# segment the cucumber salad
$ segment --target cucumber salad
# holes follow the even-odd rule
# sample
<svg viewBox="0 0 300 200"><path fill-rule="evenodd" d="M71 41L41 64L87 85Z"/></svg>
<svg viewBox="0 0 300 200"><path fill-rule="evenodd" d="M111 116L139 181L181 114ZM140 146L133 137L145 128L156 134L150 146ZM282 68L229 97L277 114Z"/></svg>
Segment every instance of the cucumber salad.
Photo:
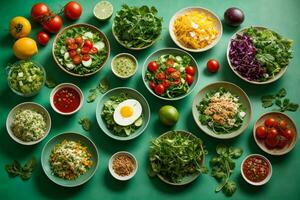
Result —
<svg viewBox="0 0 300 200"><path fill-rule="evenodd" d="M201 124L205 125L215 133L218 134L228 134L240 128L246 115L246 113L240 101L238 96L233 94L225 88L221 87L217 90L214 90L207 93L205 97L201 100L197 108L200 114L199 117Z"/></svg>
<svg viewBox="0 0 300 200"><path fill-rule="evenodd" d="M197 70L195 66L191 66L191 58L185 55L183 56L168 54L166 54L159 57L159 58L148 63L147 72L146 70L145 78L148 82L149 86L157 95L168 98L175 98L181 96L185 94L189 91L190 85L192 85L194 81L194 76Z"/></svg>
<svg viewBox="0 0 300 200"><path fill-rule="evenodd" d="M61 65L67 70L71 72L79 75L83 75L92 73L99 69L105 62L107 57L108 51L108 46L105 44L104 39L96 30L84 25L74 27L70 28L63 32L57 40L54 51L55 56L60 65Z"/></svg>
<svg viewBox="0 0 300 200"><path fill-rule="evenodd" d="M131 99L126 93L122 93L116 96L111 96L110 99L105 102L102 110L101 117L105 122L108 129L112 131L114 135L126 137L133 134L138 128L142 126L143 121L142 110L142 106L137 100Z"/></svg>

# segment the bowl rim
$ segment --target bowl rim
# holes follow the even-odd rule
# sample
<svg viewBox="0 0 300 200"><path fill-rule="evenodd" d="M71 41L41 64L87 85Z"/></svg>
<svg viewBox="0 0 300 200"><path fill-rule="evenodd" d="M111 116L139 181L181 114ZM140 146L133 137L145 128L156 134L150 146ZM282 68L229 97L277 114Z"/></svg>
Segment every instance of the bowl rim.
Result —
<svg viewBox="0 0 300 200"><path fill-rule="evenodd" d="M61 186L70 188L72 187L76 187L82 185L87 182L93 177L97 170L99 166L99 152L96 145L95 144L91 139L86 136L74 131L67 131L54 136L50 139L47 142L44 146L41 153L41 157L40 161L41 161L42 168L44 172L48 178L49 179L56 184ZM45 170L45 166L43 160L45 152L46 147L50 144L50 142L56 138L56 137L60 137L63 135L69 135L67 134L79 135L79 137L82 137L89 141L92 145L91 146L95 149L96 153L95 157L97 158L97 162L94 170L88 178L82 182L78 184L79 183L72 185L68 185L62 184L53 180Z"/></svg>
<svg viewBox="0 0 300 200"><path fill-rule="evenodd" d="M105 0L101 0L103 1L99 1L98 4L97 2L93 8L93 14L97 19L101 21L105 21L109 19L109 17L110 19L113 14L114 8L113 6L109 1ZM111 4L112 8L112 12L110 16L104 19L102 19L98 17L95 11L96 6L102 2L105 1L109 3L110 4Z"/></svg>
<svg viewBox="0 0 300 200"><path fill-rule="evenodd" d="M43 66L39 63L33 60L29 59L24 59L26 60L20 60L13 63L12 67L9 68L8 72L7 81L8 85L11 90L12 91L16 94L23 97L31 97L36 95L41 91L45 84L46 80L46 72ZM43 81L40 87L37 91L30 94L24 94L14 89L11 84L9 80L10 74L11 74L13 69L17 67L17 63L18 64L24 62L31 62L33 63L39 68L43 71Z"/></svg>
<svg viewBox="0 0 300 200"><path fill-rule="evenodd" d="M227 45L226 56L228 64L230 68L234 73L236 75L241 79L249 83L256 85L263 85L271 83L276 81L282 77L286 71L289 65L283 67L280 72L276 74L273 78L269 79L266 81L253 81L249 80L241 75L235 70L234 69L231 63L229 56L230 46L232 39L236 38L236 35L240 34L244 32L248 29L250 28L254 28L260 30L268 30L278 33L267 27L256 25L252 25L254 26L245 27L239 30L232 35L229 40Z"/></svg>
<svg viewBox="0 0 300 200"><path fill-rule="evenodd" d="M75 113L80 110L83 105L84 99L84 95L81 89L76 85L72 83L60 83L59 85L55 86L52 90L50 94L50 104L52 108L56 113L67 116L67 115L71 115ZM66 113L64 112L59 111L55 106L53 100L53 98L55 94L59 89L64 88L64 87L69 88L75 89L78 93L80 97L80 103L78 107L74 111Z"/></svg>
<svg viewBox="0 0 300 200"><path fill-rule="evenodd" d="M138 69L138 62L137 58L133 55L129 53L120 53L116 55L112 58L111 63L111 70L115 76L117 76L119 78L123 79L127 79L135 75ZM131 74L127 76L122 76L120 75L114 70L113 63L116 58L120 57L121 56L126 56L132 58L134 61L136 66L134 72Z"/></svg>
<svg viewBox="0 0 300 200"><path fill-rule="evenodd" d="M240 166L240 168L241 174L244 180L248 183L254 186L260 186L266 184L271 178L272 177L272 173L273 171L271 162L264 156L260 154L250 154L244 158ZM269 173L267 177L263 180L259 182L254 182L248 179L245 175L243 170L243 166L246 160L250 157L254 157L255 156L259 157L263 159L268 163L269 167Z"/></svg>
<svg viewBox="0 0 300 200"><path fill-rule="evenodd" d="M206 134L212 137L219 139L225 140L234 138L240 136L249 126L253 115L252 110L252 105L250 99L246 93L242 88L235 84L230 82L224 81L219 81L211 83L210 83L206 85L198 91L198 93L194 96L192 106L192 113L194 120L199 128ZM214 133L210 131L208 132L204 129L201 127L203 126L196 116L198 114L195 112L198 112L196 108L197 106L197 97L201 92L202 94L205 89L218 84L225 85L230 85L233 87L234 87L242 93L249 105L250 111L249 109L249 113L247 113L249 116L249 121L247 125L243 128L238 129L238 134L232 135L232 133L226 134L221 134L219 135Z"/></svg>
<svg viewBox="0 0 300 200"><path fill-rule="evenodd" d="M103 33L100 29L93 25L85 23L77 23L68 26L64 28L55 36L52 46L52 55L55 62L62 70L70 75L77 77L87 77L93 75L97 73L104 67L108 60L110 56L110 44L108 39L104 32ZM65 69L65 67L61 65L56 57L54 52L57 41L64 32L69 29L78 26L85 26L97 31L101 36L103 38L103 42L106 44L107 48L107 54L105 59L101 66L96 70L93 72L81 75L79 74L74 73Z"/></svg>
<svg viewBox="0 0 300 200"><path fill-rule="evenodd" d="M14 141L20 144L30 146L30 145L34 145L40 142L45 139L48 135L51 129L51 117L48 111L45 107L40 104L33 102L23 102L19 104L12 108L7 116L6 123L6 128L9 135ZM23 106L27 106L25 105L31 105L32 107L36 107L40 108L45 116L46 119L50 121L49 122L47 125L47 127L48 127L43 136L39 140L27 142L21 140L14 135L11 129L9 121L11 118L13 113L18 110L22 108Z"/></svg>
<svg viewBox="0 0 300 200"><path fill-rule="evenodd" d="M159 174L157 174L157 177L162 181L167 184L175 186L180 186L189 184L196 180L201 174L202 173L200 173L193 175L193 176L190 180L186 182L174 183L167 180L161 175ZM166 136L164 135L172 134L174 132L178 132L186 134L198 139L198 137L192 133L186 130L178 129L180 130L170 130L165 132L156 138L156 139ZM202 161L204 164L205 160L205 155L203 155L203 159Z"/></svg>
<svg viewBox="0 0 300 200"><path fill-rule="evenodd" d="M217 14L216 14L212 11L209 9L199 6L190 6L181 9L174 14L171 18L169 24L169 34L174 43L179 47L187 51L197 53L207 51L209 50L218 44L222 37L223 31L223 26L221 21ZM193 49L186 47L183 45L178 41L177 40L173 30L173 25L176 18L180 15L188 11L189 10L201 10L208 13L213 16L216 20L220 27L220 31L217 38L214 40L212 44L206 46L206 47L198 49Z"/></svg>
<svg viewBox="0 0 300 200"><path fill-rule="evenodd" d="M132 88L128 87L117 87L109 90L101 96L97 103L96 108L96 118L98 125L102 131L103 132L108 136L116 140L123 141L128 141L136 138L142 134L146 129L147 128L150 121L151 115L151 110L147 100L140 92ZM102 118L97 111L100 106L100 104L108 94L116 90L121 90L125 92L128 90L133 92L140 96L143 100L146 106L149 111L148 115L148 119L145 123L145 127L137 134L134 134L134 132L131 136L123 137L115 135L109 130L109 134L100 124L100 121L104 121L103 122L104 126L106 126L105 121L102 120ZM100 110L99 112L101 112Z"/></svg>
<svg viewBox="0 0 300 200"><path fill-rule="evenodd" d="M199 67L197 62L193 56L188 52L182 49L170 47L165 47L167 48L161 48L153 52L145 59L142 69L142 79L145 86L151 94L152 94L158 98L167 101L175 101L180 100L186 97L192 93L199 81ZM146 65L149 60L150 57L154 54L161 51L166 51L170 50L177 51L190 57L192 60L192 61L197 65L193 67L197 69L195 76L194 74L194 78L197 73L197 79L194 79L193 86L194 87L189 87L189 91L185 94L181 96L173 98L168 98L160 96L156 94L151 90L146 82L148 81L146 80L145 79L145 74L147 70L147 65Z"/></svg>
<svg viewBox="0 0 300 200"><path fill-rule="evenodd" d="M286 154L293 150L297 142L298 138L298 132L296 124L293 119L286 114L282 112L272 111L268 112L266 112L259 116L255 122L253 126L253 131L252 131L254 139L257 145L261 150L270 155L277 156L281 156ZM280 151L274 152L271 150L267 149L264 145L265 144L260 144L258 139L256 137L255 130L256 126L257 128L258 122L264 117L270 115L280 115L287 119L291 122L290 125L294 128L296 132L294 137L293 142L291 142L289 147L288 149L284 151Z"/></svg>
<svg viewBox="0 0 300 200"><path fill-rule="evenodd" d="M119 151L115 153L110 157L108 164L108 168L110 173L114 178L118 180L123 181L129 180L134 177L138 170L138 162L135 156L131 153L127 151ZM114 158L119 155L126 155L130 157L134 161L135 167L134 171L132 172L127 176L122 177L115 173L113 169L112 168L112 163Z"/></svg>

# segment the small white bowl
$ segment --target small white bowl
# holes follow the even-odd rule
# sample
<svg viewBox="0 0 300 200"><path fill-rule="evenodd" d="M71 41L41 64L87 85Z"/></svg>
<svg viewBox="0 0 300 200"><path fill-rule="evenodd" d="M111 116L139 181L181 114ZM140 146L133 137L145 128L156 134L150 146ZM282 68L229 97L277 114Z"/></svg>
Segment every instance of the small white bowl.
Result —
<svg viewBox="0 0 300 200"><path fill-rule="evenodd" d="M242 177L243 177L245 181L252 185L256 186L260 186L266 184L270 179L272 175L272 166L270 162L267 158L262 155L258 154L251 154L249 155L245 158L244 159L242 162L240 170L241 170ZM263 180L259 182L254 182L248 179L245 175L243 171L243 166L245 161L250 157L253 157L251 156L256 156L261 158L265 160L268 163L269 167L269 173L267 177Z"/></svg>
<svg viewBox="0 0 300 200"><path fill-rule="evenodd" d="M121 152L118 152L112 155L109 161L108 167L110 172L112 176L118 180L125 181L131 179L136 173L138 169L138 164L137 160L134 155L128 152L124 151L119 151ZM118 156L120 155L126 155L130 157L131 157L134 162L135 166L135 168L133 172L127 176L121 176L116 173L115 172L112 167L113 163L113 160Z"/></svg>
<svg viewBox="0 0 300 200"><path fill-rule="evenodd" d="M84 96L82 90L77 86L71 83L62 83L58 85L51 91L50 98L50 103L53 110L62 115L71 115L75 113L82 107L84 100ZM55 93L62 88L71 88L77 91L80 97L80 103L77 109L71 112L67 112L69 113L59 111L55 106L53 100Z"/></svg>
<svg viewBox="0 0 300 200"><path fill-rule="evenodd" d="M11 138L18 143L24 145L32 145L36 144L40 142L49 134L51 127L51 119L50 115L46 109L42 105L32 102L26 102L19 104L12 109L9 113L7 117L6 124L7 131ZM15 136L11 128L13 121L13 119L17 111L21 109L33 109L37 111L43 115L46 121L46 130L43 137L38 140L34 141L28 142L21 140Z"/></svg>
<svg viewBox="0 0 300 200"><path fill-rule="evenodd" d="M131 77L137 72L138 66L138 62L136 58L131 54L127 53L119 53L121 54L116 54L118 55L114 56L111 62L111 69L114 75L122 79L127 79ZM133 60L135 63L136 67L133 73L127 76L122 76L120 75L114 70L113 63L116 58L117 58L121 56L126 56L132 59L133 59Z"/></svg>

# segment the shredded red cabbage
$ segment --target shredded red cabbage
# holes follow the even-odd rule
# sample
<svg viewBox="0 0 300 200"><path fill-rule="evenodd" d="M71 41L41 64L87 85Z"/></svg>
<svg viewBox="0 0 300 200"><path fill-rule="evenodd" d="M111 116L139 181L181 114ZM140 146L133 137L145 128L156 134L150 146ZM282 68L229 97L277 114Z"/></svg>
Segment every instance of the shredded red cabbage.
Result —
<svg viewBox="0 0 300 200"><path fill-rule="evenodd" d="M229 57L231 64L236 71L242 76L247 79L251 81L258 81L262 79L265 72L265 69L263 68L255 57L256 55L256 49L252 42L250 37L246 35L237 35L236 39L232 39L231 41L229 53Z"/></svg>

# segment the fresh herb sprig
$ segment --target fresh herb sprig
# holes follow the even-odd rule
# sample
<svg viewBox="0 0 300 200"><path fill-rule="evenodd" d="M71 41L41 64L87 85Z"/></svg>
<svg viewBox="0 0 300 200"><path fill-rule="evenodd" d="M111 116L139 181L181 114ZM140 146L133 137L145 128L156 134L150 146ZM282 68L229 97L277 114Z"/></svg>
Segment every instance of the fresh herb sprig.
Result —
<svg viewBox="0 0 300 200"><path fill-rule="evenodd" d="M235 163L233 159L237 159L238 158L242 155L243 151L241 148L233 147L228 147L224 145L218 145L216 148L217 155L216 155L210 160L210 164L212 168L211 172L211 176L215 177L216 179L220 181L220 184L216 186L215 192L218 192L222 190L225 195L228 196L232 196L236 190L238 188L237 187L236 183L232 180L230 180L230 177L233 172L235 167Z"/></svg>
<svg viewBox="0 0 300 200"><path fill-rule="evenodd" d="M27 161L23 167L21 165L18 161L14 160L12 164L7 164L5 167L6 170L8 174L12 177L20 176L23 180L29 180L36 166L36 160L33 156L33 158Z"/></svg>
<svg viewBox="0 0 300 200"><path fill-rule="evenodd" d="M289 98L285 98L287 94L287 93L286 89L282 88L274 95L272 94L265 95L261 97L262 106L265 108L271 107L271 106L275 105L280 108L274 110L282 112L288 111L292 111L293 112L297 111L297 110L299 106L298 104L292 102L291 103Z"/></svg>
<svg viewBox="0 0 300 200"><path fill-rule="evenodd" d="M45 82L46 87L50 88L54 88L57 84L52 78L52 77L47 76Z"/></svg>
<svg viewBox="0 0 300 200"><path fill-rule="evenodd" d="M109 87L109 83L107 79L105 78L103 79L102 79L96 87L89 90L89 94L87 100L88 103L94 102L100 94L102 94L106 92L107 90L108 92Z"/></svg>
<svg viewBox="0 0 300 200"><path fill-rule="evenodd" d="M89 131L91 127L91 122L88 118L84 117L86 118L82 118L79 120L79 124L81 124L83 129L86 131Z"/></svg>

